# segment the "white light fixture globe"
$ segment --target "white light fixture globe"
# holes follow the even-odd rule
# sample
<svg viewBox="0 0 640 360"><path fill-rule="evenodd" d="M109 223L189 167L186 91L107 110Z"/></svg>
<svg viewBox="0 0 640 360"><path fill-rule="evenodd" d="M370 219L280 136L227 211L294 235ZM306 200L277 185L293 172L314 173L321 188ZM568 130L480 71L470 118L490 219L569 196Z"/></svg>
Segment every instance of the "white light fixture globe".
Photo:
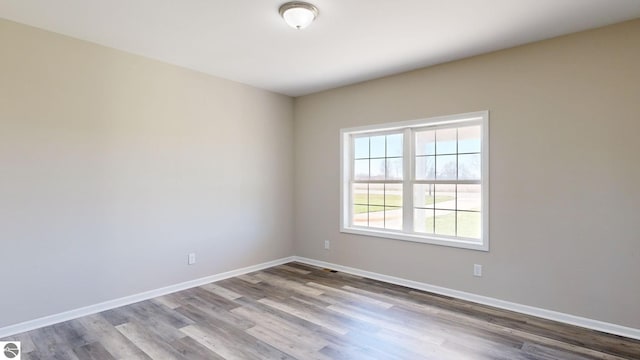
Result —
<svg viewBox="0 0 640 360"><path fill-rule="evenodd" d="M310 25L314 21L318 14L318 9L314 5L303 2L289 2L282 5L279 9L280 14L288 25L296 29L302 29Z"/></svg>

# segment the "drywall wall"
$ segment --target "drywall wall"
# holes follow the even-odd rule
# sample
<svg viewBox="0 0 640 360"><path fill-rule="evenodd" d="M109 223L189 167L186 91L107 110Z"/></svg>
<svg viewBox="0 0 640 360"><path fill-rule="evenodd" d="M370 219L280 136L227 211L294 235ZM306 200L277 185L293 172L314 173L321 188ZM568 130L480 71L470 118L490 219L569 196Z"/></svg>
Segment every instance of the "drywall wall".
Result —
<svg viewBox="0 0 640 360"><path fill-rule="evenodd" d="M640 329L640 220L640 169L638 158L640 151L640 19L616 25L571 35L299 98L295 101L295 251L297 255L384 274ZM490 110L490 251L486 252L339 233L339 128L478 111ZM472 277L473 263L484 265L483 278ZM331 250L323 250L324 240L331 240Z"/></svg>
<svg viewBox="0 0 640 360"><path fill-rule="evenodd" d="M43 31L0 19L0 240L2 289L0 299L0 327L197 278L292 255L293 119L293 102L291 98ZM196 252L197 264L187 267L187 253Z"/></svg>

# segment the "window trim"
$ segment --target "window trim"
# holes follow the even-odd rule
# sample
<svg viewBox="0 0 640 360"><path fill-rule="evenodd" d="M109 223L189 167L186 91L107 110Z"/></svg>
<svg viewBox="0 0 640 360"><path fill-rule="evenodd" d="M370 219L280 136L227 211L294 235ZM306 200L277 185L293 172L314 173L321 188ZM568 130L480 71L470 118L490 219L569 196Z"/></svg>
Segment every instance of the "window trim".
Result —
<svg viewBox="0 0 640 360"><path fill-rule="evenodd" d="M489 110L473 112L397 122L346 128L340 129L340 233L346 233L415 242L484 251L489 251ZM482 237L480 242L468 240L461 238L438 235L408 233L396 230L355 227L350 226L351 222L351 197L350 185L352 166L351 161L353 157L352 135L365 135L369 136L392 131L404 131L407 139L407 132L421 128L434 128L444 125L448 128L457 123L463 124L475 121L481 124L481 195ZM412 141L404 141L403 162L403 199L413 199L413 188L406 183L413 184L414 158ZM403 221L413 222L413 211L404 211L405 207L403 203Z"/></svg>

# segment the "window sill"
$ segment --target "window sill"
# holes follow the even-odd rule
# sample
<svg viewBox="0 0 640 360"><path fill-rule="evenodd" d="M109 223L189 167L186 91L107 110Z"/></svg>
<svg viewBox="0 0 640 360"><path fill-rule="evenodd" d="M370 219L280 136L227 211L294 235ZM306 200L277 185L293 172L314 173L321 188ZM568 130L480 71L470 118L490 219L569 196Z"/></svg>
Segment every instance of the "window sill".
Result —
<svg viewBox="0 0 640 360"><path fill-rule="evenodd" d="M410 234L390 231L378 230L373 230L366 228L347 227L339 229L341 233L346 233L358 235L384 238L397 240L414 242L459 248L489 252L488 242L486 239L484 242L469 240L430 236L426 235Z"/></svg>

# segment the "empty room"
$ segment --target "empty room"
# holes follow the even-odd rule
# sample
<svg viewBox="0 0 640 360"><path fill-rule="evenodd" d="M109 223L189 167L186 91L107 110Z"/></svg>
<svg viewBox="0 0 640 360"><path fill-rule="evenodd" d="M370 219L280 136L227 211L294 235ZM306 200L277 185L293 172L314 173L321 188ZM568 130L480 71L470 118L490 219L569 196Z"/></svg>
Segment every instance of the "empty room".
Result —
<svg viewBox="0 0 640 360"><path fill-rule="evenodd" d="M99 359L640 359L640 0L311 0L307 2L266 0L0 0L0 360Z"/></svg>

